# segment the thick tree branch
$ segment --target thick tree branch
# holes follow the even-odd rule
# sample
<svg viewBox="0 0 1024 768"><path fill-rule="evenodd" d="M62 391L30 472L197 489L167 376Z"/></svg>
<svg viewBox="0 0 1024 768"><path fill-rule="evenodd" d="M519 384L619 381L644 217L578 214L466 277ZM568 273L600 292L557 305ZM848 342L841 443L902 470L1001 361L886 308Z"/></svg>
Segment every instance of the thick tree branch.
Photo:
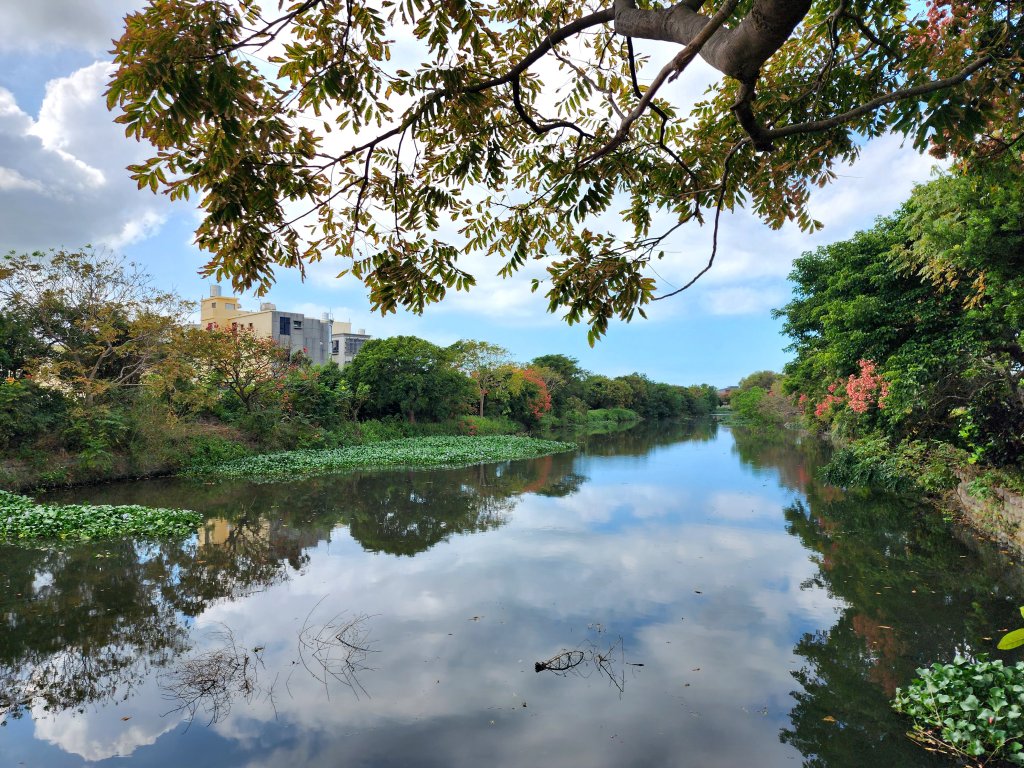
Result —
<svg viewBox="0 0 1024 768"><path fill-rule="evenodd" d="M764 62L783 45L809 10L811 0L756 0L747 16L733 29L721 27L702 44L701 57L720 72L742 82L756 79ZM694 11L692 2L682 2L669 8L649 10L638 9L634 0L615 0L615 32L627 36L690 45L712 19Z"/></svg>
<svg viewBox="0 0 1024 768"><path fill-rule="evenodd" d="M737 5L739 0L727 0L715 15L706 21L702 30L698 32L680 53L675 56L656 76L639 102L621 123L615 135L603 146L593 153L580 164L581 166L598 159L613 151L626 140L633 125L650 106L659 89L666 83L678 76L701 51L702 47L720 30ZM624 2L629 2L633 0L616 0L616 6Z"/></svg>

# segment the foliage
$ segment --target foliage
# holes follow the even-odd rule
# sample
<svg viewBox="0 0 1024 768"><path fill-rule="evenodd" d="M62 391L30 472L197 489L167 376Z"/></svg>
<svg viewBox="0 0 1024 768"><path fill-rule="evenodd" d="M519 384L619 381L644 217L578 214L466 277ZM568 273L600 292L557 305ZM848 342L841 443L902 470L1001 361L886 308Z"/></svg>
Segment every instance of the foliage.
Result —
<svg viewBox="0 0 1024 768"><path fill-rule="evenodd" d="M479 407L478 416L483 417L485 413L485 405L487 396L495 391L502 384L501 368L511 365L511 359L508 350L498 345L483 341L461 340L448 347L452 354L454 366L471 378L479 391Z"/></svg>
<svg viewBox="0 0 1024 768"><path fill-rule="evenodd" d="M750 374L741 379L736 390L742 392L750 389L757 388L767 391L771 389L775 382L781 378L779 374L769 370L762 370Z"/></svg>
<svg viewBox="0 0 1024 768"><path fill-rule="evenodd" d="M584 398L590 409L628 408L632 401L633 391L627 382L600 375L590 375L584 382Z"/></svg>
<svg viewBox="0 0 1024 768"><path fill-rule="evenodd" d="M188 384L199 383L202 391L210 391L205 387L212 387L214 392L222 390L232 395L247 414L268 405L277 395L283 386L283 379L293 366L288 352L269 338L261 337L248 329L189 328L181 330L175 345L177 356L175 362L181 366L175 373L175 387L186 393L195 392ZM185 378L184 387L180 381Z"/></svg>
<svg viewBox="0 0 1024 768"><path fill-rule="evenodd" d="M588 423L592 425L609 422L619 424L631 423L639 421L641 417L635 411L624 408L613 408L611 409L593 409L588 411L587 417Z"/></svg>
<svg viewBox="0 0 1024 768"><path fill-rule="evenodd" d="M149 158L131 168L139 186L180 198L198 195L205 215L197 230L197 244L211 254L207 272L232 278L237 288L269 287L275 267L291 268L336 253L368 287L373 306L384 311L415 310L476 282L458 261L465 254L487 253L509 277L533 259L546 259L545 289L550 311L564 311L568 322L589 321L591 342L606 331L611 317L630 319L656 297L655 262L664 255L664 242L682 223L703 221L707 211L746 204L773 228L793 219L806 231L819 227L808 211L809 190L835 178L835 165L855 159L865 138L893 131L924 147L968 156L1019 135L1022 21L1018 4L1005 0L973 5L933 0L934 15L908 0L845 4L738 2L681 3L665 9L629 2L595 12L584 1L351 5L317 0L280 8L277 18L255 1L233 4L209 0L151 0L141 11L127 15L107 96L127 134L153 145ZM674 105L658 92L698 55L725 75L690 109ZM688 48L654 64L633 52L634 41L668 40ZM397 56L395 38L400 27L416 38Z"/></svg>
<svg viewBox="0 0 1024 768"><path fill-rule="evenodd" d="M989 660L983 656L974 661L958 656L952 664L934 664L929 668L918 669L918 676L906 690L898 689L893 702L894 709L910 717L913 723L912 736L926 746L981 765L993 760L1004 760L1013 765L1024 765L1024 661L1006 667L1001 660Z"/></svg>
<svg viewBox="0 0 1024 768"><path fill-rule="evenodd" d="M68 408L67 400L58 392L38 386L32 379L0 379L0 450L13 451L55 431L59 432L65 421Z"/></svg>
<svg viewBox="0 0 1024 768"><path fill-rule="evenodd" d="M845 444L836 450L830 461L822 470L822 480L837 487L874 488L900 492L913 491L937 492L954 488L959 481L953 469L964 461L963 454L948 444L939 442L905 441L893 445L884 436L870 435Z"/></svg>
<svg viewBox="0 0 1024 768"><path fill-rule="evenodd" d="M188 448L188 454L185 465L206 465L223 463L242 458L250 454L251 450L244 445L217 435L195 435L190 438Z"/></svg>
<svg viewBox="0 0 1024 768"><path fill-rule="evenodd" d="M206 476L278 479L302 475L330 473L352 468L453 466L532 457L576 449L574 444L525 437L507 436L472 437L449 436L412 438L374 443L362 446L315 451L295 451L255 456L225 463L193 467L189 472Z"/></svg>
<svg viewBox="0 0 1024 768"><path fill-rule="evenodd" d="M137 536L147 538L182 537L193 533L202 520L201 515L190 510L155 508L133 505L118 506L73 504L65 505L38 504L30 498L0 490L0 540L85 540Z"/></svg>
<svg viewBox="0 0 1024 768"><path fill-rule="evenodd" d="M463 412L475 395L472 382L454 367L452 353L425 340L410 336L398 336L385 339L372 339L365 344L345 371L345 377L354 390L365 385L368 393L365 409L366 414L371 417L404 416L411 422L423 417L432 420L444 420Z"/></svg>
<svg viewBox="0 0 1024 768"><path fill-rule="evenodd" d="M796 285L795 298L780 311L797 358L786 367L786 386L835 433L854 437L876 431L897 442L904 440L944 441L968 452L971 462L1012 467L1024 457L1024 357L1020 340L1024 279L1016 265L1020 225L1009 196L1024 197L1024 172L1018 155L1009 152L971 172L960 169L919 187L900 212L846 241L826 246L797 259L791 277Z"/></svg>
<svg viewBox="0 0 1024 768"><path fill-rule="evenodd" d="M115 256L86 249L76 252L56 251L19 254L12 252L0 258L0 301L30 328L35 341L35 355L24 360L25 367L38 378L90 405L98 398L117 393L120 388L139 385L160 359L167 337L184 316L189 305L174 294L157 290L139 267Z"/></svg>

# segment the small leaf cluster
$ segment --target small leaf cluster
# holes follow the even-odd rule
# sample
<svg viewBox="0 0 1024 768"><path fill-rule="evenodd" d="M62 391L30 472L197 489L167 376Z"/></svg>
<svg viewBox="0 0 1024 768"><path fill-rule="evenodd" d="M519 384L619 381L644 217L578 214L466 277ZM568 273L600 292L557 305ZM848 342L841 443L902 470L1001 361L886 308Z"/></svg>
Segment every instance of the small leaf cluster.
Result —
<svg viewBox="0 0 1024 768"><path fill-rule="evenodd" d="M912 738L928 746L979 764L1000 760L1012 765L1024 765L1024 719L1021 714L1024 703L1024 661L1006 667L1001 660L989 660L983 656L975 661L957 657L952 664L933 664L930 668L918 670L918 676L907 689L898 689L892 704L895 710L910 717L913 722Z"/></svg>
<svg viewBox="0 0 1024 768"><path fill-rule="evenodd" d="M195 530L202 520L202 515L191 510L156 508L133 505L92 505L78 504L60 505L40 504L28 497L0 490L0 541L26 541L43 540L82 541L132 536L148 538L175 538L187 536Z"/></svg>
<svg viewBox="0 0 1024 768"><path fill-rule="evenodd" d="M497 435L493 436L448 436L409 438L343 448L319 450L300 450L258 455L219 464L207 464L190 468L188 474L224 477L235 477L255 479L274 479L302 475L321 474L356 468L462 466L486 462L528 458L576 449L575 444L517 436Z"/></svg>

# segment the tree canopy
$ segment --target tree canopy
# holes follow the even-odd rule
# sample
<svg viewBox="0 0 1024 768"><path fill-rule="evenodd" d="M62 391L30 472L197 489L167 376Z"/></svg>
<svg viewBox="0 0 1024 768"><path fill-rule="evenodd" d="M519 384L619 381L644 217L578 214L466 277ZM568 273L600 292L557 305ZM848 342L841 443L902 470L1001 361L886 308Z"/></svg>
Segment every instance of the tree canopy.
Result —
<svg viewBox="0 0 1024 768"><path fill-rule="evenodd" d="M975 459L994 464L1014 464L1024 453L1024 348L1021 341L1024 282L1019 269L1024 231L1024 168L1017 153L1011 153L970 173L951 173L918 188L901 211L848 240L823 247L796 260L791 278L797 286L794 299L776 314L782 315L797 358L786 366L786 388L805 395L821 418L855 420L857 428L874 427L891 437L941 439L970 451Z"/></svg>
<svg viewBox="0 0 1024 768"><path fill-rule="evenodd" d="M114 50L116 66L107 97L129 135L151 143L154 153L131 170L140 185L181 199L199 193L205 214L196 241L212 255L205 269L241 289L268 289L276 267L299 267L332 254L367 286L376 310L420 309L454 289L469 289L476 281L460 259L472 254L492 256L495 271L506 277L541 259L547 276L532 283L569 322L589 321L591 341L606 331L610 317L629 319L651 302L686 289L694 281L660 294L653 267L679 226L734 207L746 204L773 228L791 219L807 230L820 226L807 212L809 189L833 180L835 163L855 159L864 139L895 131L942 154L992 153L1020 138L1023 30L1020 4L1007 0L972 5L956 0L930 0L925 14L910 0L683 0L671 6L620 0L603 7L578 0L454 0L291 0L269 16L256 0L154 0L129 17ZM723 76L695 106L670 103L663 91L698 55ZM660 60L634 48L652 40L681 46Z"/></svg>

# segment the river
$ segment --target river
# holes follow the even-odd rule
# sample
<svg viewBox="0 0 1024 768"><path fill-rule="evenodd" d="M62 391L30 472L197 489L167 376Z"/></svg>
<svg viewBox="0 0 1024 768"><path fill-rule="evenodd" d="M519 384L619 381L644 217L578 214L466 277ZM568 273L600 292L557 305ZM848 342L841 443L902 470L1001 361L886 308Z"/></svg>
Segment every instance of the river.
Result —
<svg viewBox="0 0 1024 768"><path fill-rule="evenodd" d="M815 441L761 437L713 424L642 426L624 433L590 437L576 454L450 470L359 472L279 483L155 480L76 489L51 495L64 500L189 507L208 519L192 539L177 543L108 542L46 549L0 546L0 766L276 766L599 767L646 766L925 766L946 764L912 744L887 701L921 666L962 653L993 652L999 633L1019 625L1024 578L1009 555L906 500L827 488L813 480L824 450Z"/></svg>

